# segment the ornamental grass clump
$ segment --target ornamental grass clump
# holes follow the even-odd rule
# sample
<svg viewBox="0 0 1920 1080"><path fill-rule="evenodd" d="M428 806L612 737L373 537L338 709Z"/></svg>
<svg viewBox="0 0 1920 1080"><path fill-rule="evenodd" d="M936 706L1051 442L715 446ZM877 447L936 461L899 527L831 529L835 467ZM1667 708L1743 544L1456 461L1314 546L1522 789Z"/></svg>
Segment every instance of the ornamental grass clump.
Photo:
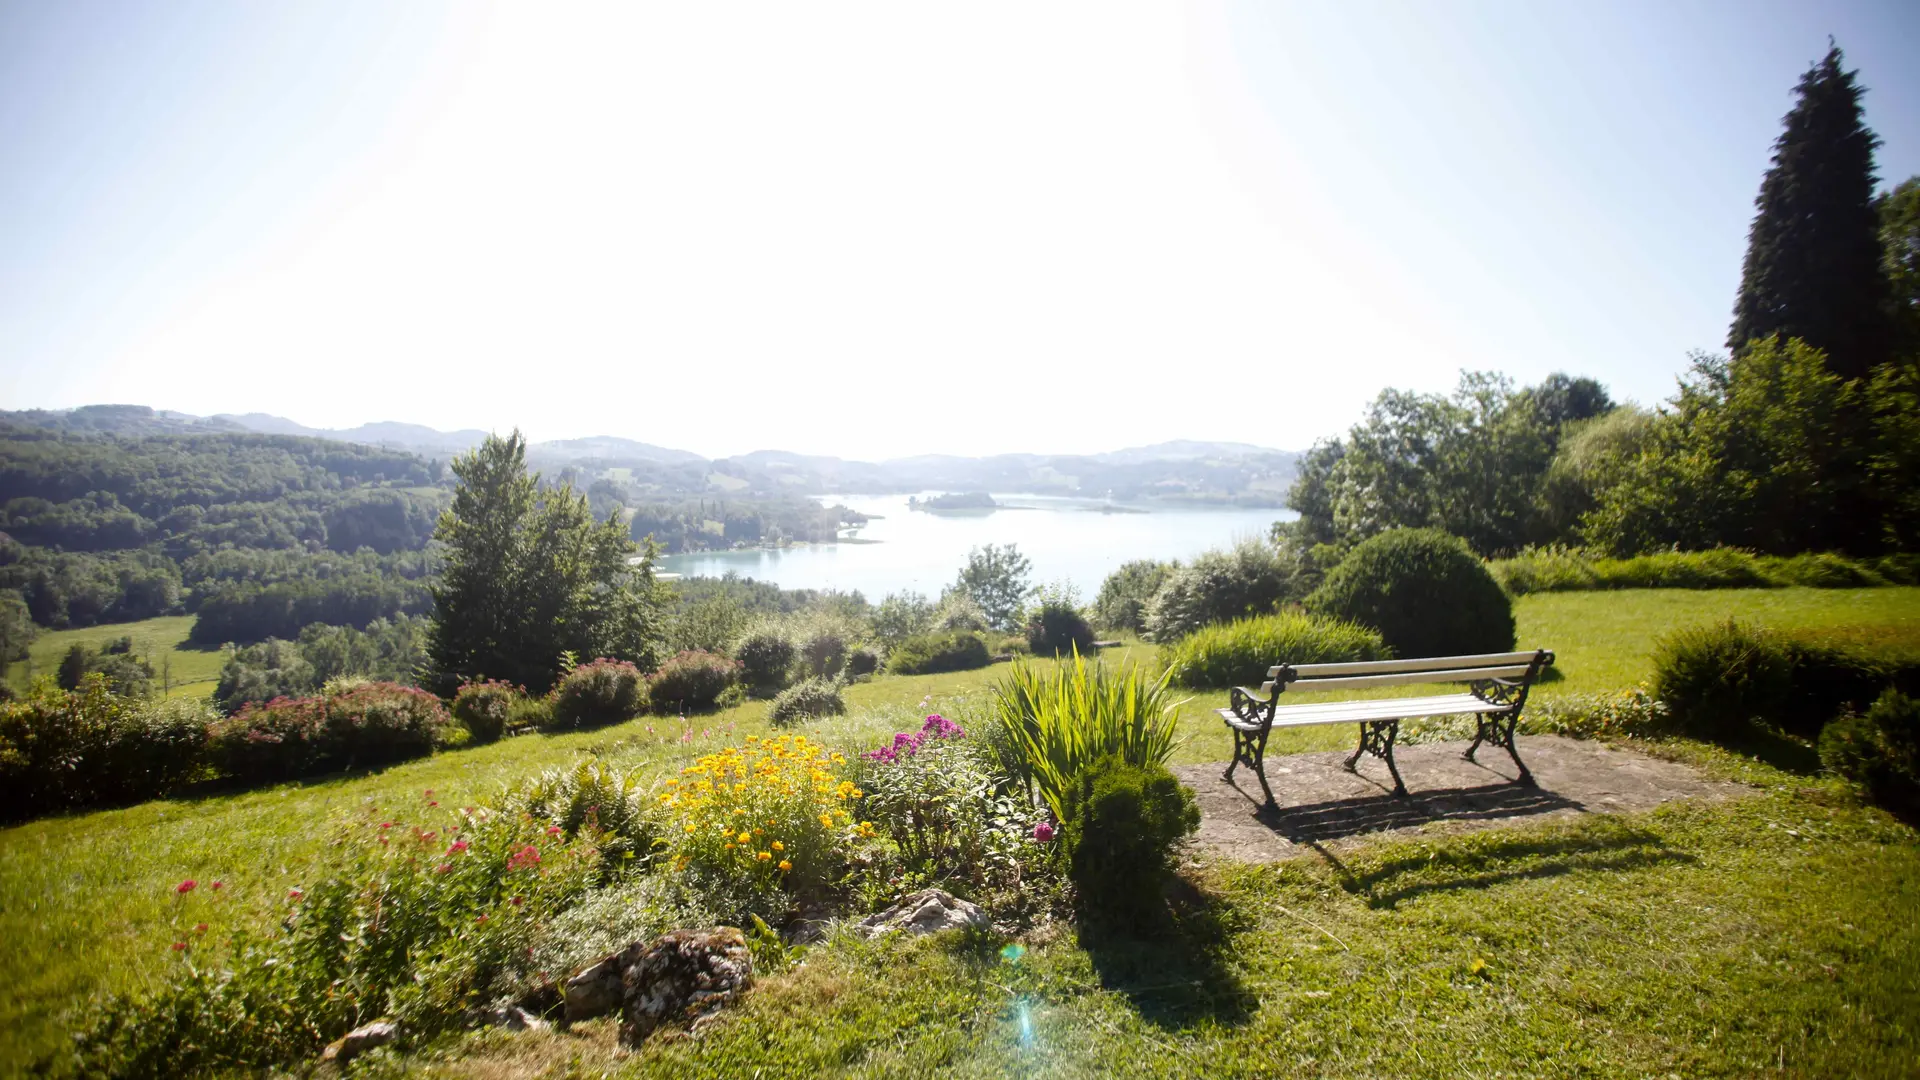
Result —
<svg viewBox="0 0 1920 1080"><path fill-rule="evenodd" d="M1239 685L1260 686L1273 665L1383 660L1391 655L1379 633L1354 622L1290 612L1209 625L1160 650L1171 683L1196 688L1219 688Z"/></svg>
<svg viewBox="0 0 1920 1080"><path fill-rule="evenodd" d="M1164 764L1176 747L1177 702L1171 696L1167 675L1153 677L1134 664L1111 670L1077 655L1070 664L1034 664L1017 660L995 687L995 721L999 730L993 742L1005 755L1002 765L1012 778L1035 786L1057 819L1066 819L1066 796L1076 776L1096 761L1111 755L1130 765Z"/></svg>
<svg viewBox="0 0 1920 1080"><path fill-rule="evenodd" d="M764 738L749 736L743 745L703 756L667 782L657 800L666 818L662 829L665 861L672 871L690 876L710 895L740 897L753 911L786 897L815 895L840 878L853 847L873 834L873 824L860 818L862 790L841 775L847 758L799 734Z"/></svg>

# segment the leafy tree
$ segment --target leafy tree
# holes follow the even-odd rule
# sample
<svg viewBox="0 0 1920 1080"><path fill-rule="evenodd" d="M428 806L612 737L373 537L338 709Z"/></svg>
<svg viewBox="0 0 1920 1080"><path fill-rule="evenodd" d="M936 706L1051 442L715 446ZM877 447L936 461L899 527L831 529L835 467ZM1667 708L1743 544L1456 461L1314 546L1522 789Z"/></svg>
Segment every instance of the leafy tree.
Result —
<svg viewBox="0 0 1920 1080"><path fill-rule="evenodd" d="M960 571L955 587L976 602L993 628L1003 630L1016 629L1018 617L1029 591L1030 561L1019 553L1016 544L1001 546L988 544L971 550L965 567Z"/></svg>
<svg viewBox="0 0 1920 1080"><path fill-rule="evenodd" d="M0 664L26 658L31 643L37 635L38 629L33 622L27 604L18 591L0 588Z"/></svg>
<svg viewBox="0 0 1920 1080"><path fill-rule="evenodd" d="M1108 629L1140 632L1144 629L1148 606L1172 572L1178 569L1179 563L1150 560L1132 560L1120 566L1104 580L1093 605L1093 618L1097 625Z"/></svg>
<svg viewBox="0 0 1920 1080"><path fill-rule="evenodd" d="M1824 353L1834 372L1846 378L1864 378L1889 356L1889 325L1883 305L1886 292L1875 192L1874 152L1880 141L1863 123L1857 71L1843 71L1841 50L1832 46L1824 59L1808 71L1796 87L1797 103L1786 117L1758 197L1727 346L1738 353L1757 340L1797 338Z"/></svg>
<svg viewBox="0 0 1920 1080"><path fill-rule="evenodd" d="M56 681L61 689L69 691L77 690L84 675L89 671L93 654L83 643L73 643L63 657L56 672Z"/></svg>
<svg viewBox="0 0 1920 1080"><path fill-rule="evenodd" d="M1911 177L1877 200L1883 268L1888 284L1888 301L1897 356L1908 363L1920 362L1920 176Z"/></svg>
<svg viewBox="0 0 1920 1080"><path fill-rule="evenodd" d="M910 591L888 594L876 608L871 621L874 636L889 648L908 638L928 633L932 628L936 608L924 595Z"/></svg>
<svg viewBox="0 0 1920 1080"><path fill-rule="evenodd" d="M451 508L442 515L434 537L446 545L445 569L433 588L434 612L428 651L439 680L451 686L464 679L499 678L543 693L560 674L563 654L626 660L650 670L657 662L662 628L661 599L652 577L653 546L634 564L628 561L638 550L617 514L596 525L586 498L565 485L544 489L525 467L525 439L516 431L506 439L493 436L451 464L458 483Z"/></svg>

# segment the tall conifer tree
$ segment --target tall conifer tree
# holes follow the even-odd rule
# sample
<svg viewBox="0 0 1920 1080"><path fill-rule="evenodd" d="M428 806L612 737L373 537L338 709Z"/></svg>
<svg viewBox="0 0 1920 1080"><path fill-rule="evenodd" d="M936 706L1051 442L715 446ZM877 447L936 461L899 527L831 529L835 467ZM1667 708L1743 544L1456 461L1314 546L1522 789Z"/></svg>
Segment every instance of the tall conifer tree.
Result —
<svg viewBox="0 0 1920 1080"><path fill-rule="evenodd" d="M1774 145L1773 163L1761 185L1728 343L1737 352L1756 339L1796 337L1826 352L1831 369L1846 378L1863 377L1888 357L1889 333L1875 196L1874 152L1880 141L1863 123L1857 72L1842 70L1842 53L1836 46L1802 78L1796 89L1799 101L1784 119L1784 130Z"/></svg>

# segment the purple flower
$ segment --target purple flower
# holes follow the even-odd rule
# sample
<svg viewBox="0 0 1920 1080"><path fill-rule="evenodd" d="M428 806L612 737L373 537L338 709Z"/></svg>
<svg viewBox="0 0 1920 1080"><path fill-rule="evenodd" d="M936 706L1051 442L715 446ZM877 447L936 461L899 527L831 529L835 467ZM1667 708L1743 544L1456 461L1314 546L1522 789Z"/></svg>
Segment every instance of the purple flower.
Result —
<svg viewBox="0 0 1920 1080"><path fill-rule="evenodd" d="M1033 831L1033 837L1035 841L1043 843L1051 842L1055 838L1056 832L1055 828L1051 823L1043 821L1035 824Z"/></svg>

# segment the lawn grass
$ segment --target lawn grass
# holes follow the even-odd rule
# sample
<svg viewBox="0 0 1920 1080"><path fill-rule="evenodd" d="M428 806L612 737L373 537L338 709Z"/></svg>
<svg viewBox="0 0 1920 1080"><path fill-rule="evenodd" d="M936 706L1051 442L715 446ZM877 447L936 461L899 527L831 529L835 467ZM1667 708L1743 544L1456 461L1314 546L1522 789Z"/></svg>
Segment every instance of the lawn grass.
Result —
<svg viewBox="0 0 1920 1080"><path fill-rule="evenodd" d="M161 616L141 621L41 633L29 647L29 659L9 664L6 678L17 689L25 690L29 683L31 675L52 675L73 644L81 644L92 650L121 637L132 637L134 654L148 660L154 669L156 687L167 681L172 695L211 696L226 656L218 647L188 646L187 639L196 616Z"/></svg>
<svg viewBox="0 0 1920 1080"><path fill-rule="evenodd" d="M1665 810L1616 825L1550 826L1367 850L1344 866L1301 859L1276 872L1214 868L1197 880L1210 895L1189 928L1215 937L1130 957L1044 942L1014 968L929 946L830 949L791 980L776 981L712 1041L647 1051L650 1071L732 1074L747 1059L770 1075L819 1071L1096 1072L1122 1059L1149 1073L1486 1075L1492 1073L1746 1075L1784 1056L1790 1071L1897 1075L1920 1067L1913 1053L1920 859L1912 832L1875 814L1809 800L1806 782L1752 765L1769 790L1763 799ZM178 959L168 947L195 923L259 927L312 868L337 812L414 805L429 788L444 805L472 804L508 782L587 753L664 770L765 728L763 701L692 719L644 718L592 733L519 737L386 769L243 793L216 793L26 823L0 832L0 1074L56 1051L90 995L152 986ZM1517 604L1521 644L1556 648L1565 677L1543 692L1607 691L1645 678L1651 639L1677 625L1735 616L1783 628L1821 628L1903 639L1920 633L1920 589L1564 593L1529 596ZM981 707L998 668L874 680L848 690L849 714L806 729L843 747L874 741L934 710L965 718ZM1208 690L1182 706L1183 761L1225 760L1227 746L1213 713L1225 696ZM1275 738L1275 752L1346 746L1351 732L1327 727ZM1823 1060L1858 1065L1823 1071L1810 1055L1830 1031L1846 1043ZM1031 1046L1022 1047L1015 996L1030 998ZM188 878L226 885L178 899L172 886ZM1152 647L1133 643L1106 658L1151 662ZM1149 984L1220 977L1206 993ZM105 639L165 620L89 631ZM1486 960L1492 975L1464 974L1474 955ZM511 1054L542 1054L539 1042L514 1043Z"/></svg>

